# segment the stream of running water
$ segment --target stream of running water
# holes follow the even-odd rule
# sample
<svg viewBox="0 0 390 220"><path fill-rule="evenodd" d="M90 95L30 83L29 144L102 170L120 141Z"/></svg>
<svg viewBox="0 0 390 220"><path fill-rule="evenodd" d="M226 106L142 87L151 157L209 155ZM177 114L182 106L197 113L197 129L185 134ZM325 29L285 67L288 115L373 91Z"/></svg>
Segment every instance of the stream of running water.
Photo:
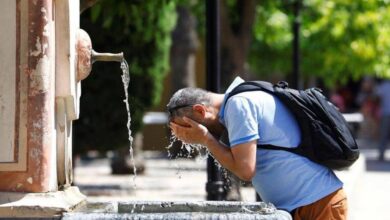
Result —
<svg viewBox="0 0 390 220"><path fill-rule="evenodd" d="M124 58L121 63L122 74L121 76L124 87L125 97L124 102L126 106L128 120L127 121L128 134L129 146L130 158L133 168L134 175L133 178L133 186L136 190L136 183L137 171L134 158L133 139L131 129L131 120L129 100L128 89L130 81L129 67L127 62ZM198 145L192 145L183 143L180 150L186 150L188 153L188 157L191 157L192 152L195 151L199 152L198 161L206 161L207 157L210 156L208 150L204 146ZM175 136L172 135L169 146L167 148L169 159L173 159L171 155L169 150L172 146L175 141L177 140ZM181 178L181 169L176 163L175 166L178 169L177 172L178 177ZM216 162L216 166L220 167L220 163ZM181 156L180 154L177 156Z"/></svg>
<svg viewBox="0 0 390 220"><path fill-rule="evenodd" d="M137 175L136 174L137 170L135 164L134 158L133 143L133 139L131 129L131 120L130 109L129 100L128 89L130 81L129 67L127 62L124 58L121 63L122 74L121 78L122 78L123 85L124 85L125 99L123 100L126 106L128 120L127 121L128 134L129 146L130 157L133 168L134 175L133 177L134 189L136 188L136 184L135 180Z"/></svg>

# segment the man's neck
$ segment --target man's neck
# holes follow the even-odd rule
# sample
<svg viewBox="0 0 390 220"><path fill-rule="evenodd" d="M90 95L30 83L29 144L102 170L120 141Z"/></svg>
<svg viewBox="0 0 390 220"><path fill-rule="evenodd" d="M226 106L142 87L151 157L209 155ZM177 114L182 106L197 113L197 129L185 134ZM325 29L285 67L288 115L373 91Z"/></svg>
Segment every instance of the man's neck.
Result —
<svg viewBox="0 0 390 220"><path fill-rule="evenodd" d="M214 118L212 120L214 123L211 124L213 132L214 133L218 136L220 136L225 129L225 127L221 124L219 120L219 115L218 117L224 98L224 94L210 93L211 104Z"/></svg>
<svg viewBox="0 0 390 220"><path fill-rule="evenodd" d="M216 110L218 114L220 110L223 103L224 98L224 94L213 93L209 93L211 94L211 104Z"/></svg>

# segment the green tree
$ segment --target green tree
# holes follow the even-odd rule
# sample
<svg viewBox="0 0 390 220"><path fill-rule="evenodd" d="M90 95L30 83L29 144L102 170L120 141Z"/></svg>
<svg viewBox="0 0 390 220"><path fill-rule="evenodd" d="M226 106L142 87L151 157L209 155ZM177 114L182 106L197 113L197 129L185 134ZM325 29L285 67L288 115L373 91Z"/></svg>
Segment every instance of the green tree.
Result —
<svg viewBox="0 0 390 220"><path fill-rule="evenodd" d="M390 78L390 1L384 0L302 0L303 8L301 12L301 52L302 56L301 71L304 76L308 77L313 75L323 79L329 87L337 82L344 83L349 79L358 79L367 74ZM261 75L278 73L287 74L291 71L291 50L292 38L291 25L294 18L292 14L292 1L272 0L265 0L256 7L257 16L253 30L254 38L249 57L249 63L252 71Z"/></svg>
<svg viewBox="0 0 390 220"><path fill-rule="evenodd" d="M176 19L176 0L147 1L137 0L118 0L114 1L106 0L101 0L81 15L81 28L85 29L91 37L94 49L101 52L124 52L125 57L129 64L131 79L129 88L130 104L132 119L131 127L134 135L141 127L143 114L146 109L159 102L163 86L163 79L169 69L169 51L171 44L171 32L175 25ZM83 94L81 100L81 118L75 125L75 149L80 152L90 147L101 149L102 151L128 145L126 125L127 115L123 101L124 95L120 74L119 64L95 63L91 75L82 83Z"/></svg>

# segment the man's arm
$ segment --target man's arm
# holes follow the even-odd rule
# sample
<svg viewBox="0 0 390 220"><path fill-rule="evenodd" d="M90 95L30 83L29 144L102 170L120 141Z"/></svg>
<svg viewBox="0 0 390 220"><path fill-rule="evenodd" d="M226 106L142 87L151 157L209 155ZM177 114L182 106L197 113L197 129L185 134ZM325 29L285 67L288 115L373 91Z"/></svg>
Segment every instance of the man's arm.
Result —
<svg viewBox="0 0 390 220"><path fill-rule="evenodd" d="M214 157L217 159L222 166L228 169L236 175L241 179L246 181L250 181L253 177L255 173L256 167L256 139L245 143L235 145L231 148L229 148L220 143L208 130L206 127L188 118L183 118L189 125L188 127L179 125L171 122L171 127L175 136L186 143L193 144L201 144L206 146Z"/></svg>

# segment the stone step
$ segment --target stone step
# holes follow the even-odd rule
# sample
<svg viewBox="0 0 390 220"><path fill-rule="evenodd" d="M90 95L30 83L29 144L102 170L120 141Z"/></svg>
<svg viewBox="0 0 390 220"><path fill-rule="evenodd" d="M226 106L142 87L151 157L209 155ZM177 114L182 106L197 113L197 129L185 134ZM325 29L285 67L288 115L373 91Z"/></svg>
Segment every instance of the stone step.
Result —
<svg viewBox="0 0 390 220"><path fill-rule="evenodd" d="M85 201L86 197L82 194L80 192L77 187L70 187L62 191L42 193L30 193L8 192L0 192L0 218L10 219L14 218L21 219L25 218L44 219L51 219L56 217L60 217L63 212L67 212L73 210L77 205L81 204Z"/></svg>

